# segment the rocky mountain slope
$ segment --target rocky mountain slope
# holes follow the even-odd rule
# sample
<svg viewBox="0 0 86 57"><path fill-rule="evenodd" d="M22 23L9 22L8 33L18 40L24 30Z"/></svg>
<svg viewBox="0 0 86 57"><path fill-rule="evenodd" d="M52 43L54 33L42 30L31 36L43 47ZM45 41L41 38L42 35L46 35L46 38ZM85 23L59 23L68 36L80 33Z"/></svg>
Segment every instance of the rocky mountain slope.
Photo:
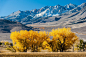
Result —
<svg viewBox="0 0 86 57"><path fill-rule="evenodd" d="M75 12L79 11L86 6L86 3L81 3L83 4L76 6L78 5L73 4L69 3L71 4L68 4L64 6L59 5L53 6L47 6L43 7L40 9L35 9L30 11L28 10L26 11L22 11L20 10L16 12L14 12L11 14L7 16L0 17L0 19L5 19L13 21L17 21L22 23L25 24L31 24L35 22L33 21L39 19L40 21L40 18L44 17L42 18L44 18L48 17L46 18L50 17L62 15L62 14L67 15L71 14Z"/></svg>
<svg viewBox="0 0 86 57"><path fill-rule="evenodd" d="M43 26L41 25L46 26L62 26L66 27L67 26L68 27L77 28L81 27L86 26L86 5L85 7L78 11L67 15L63 14L59 16L50 17L46 17L38 19L34 19L32 20L33 22L32 26L33 24L36 25Z"/></svg>

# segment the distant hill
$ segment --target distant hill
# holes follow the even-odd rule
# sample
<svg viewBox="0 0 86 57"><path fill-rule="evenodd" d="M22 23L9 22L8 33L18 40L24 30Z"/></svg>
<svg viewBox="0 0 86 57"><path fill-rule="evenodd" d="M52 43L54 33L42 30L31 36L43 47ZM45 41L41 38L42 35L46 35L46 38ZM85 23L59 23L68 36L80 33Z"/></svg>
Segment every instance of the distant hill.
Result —
<svg viewBox="0 0 86 57"><path fill-rule="evenodd" d="M18 22L11 21L7 20L0 19L0 33L8 33L16 31L25 30L29 30L27 31L32 30L39 30L37 29L38 28L28 27Z"/></svg>

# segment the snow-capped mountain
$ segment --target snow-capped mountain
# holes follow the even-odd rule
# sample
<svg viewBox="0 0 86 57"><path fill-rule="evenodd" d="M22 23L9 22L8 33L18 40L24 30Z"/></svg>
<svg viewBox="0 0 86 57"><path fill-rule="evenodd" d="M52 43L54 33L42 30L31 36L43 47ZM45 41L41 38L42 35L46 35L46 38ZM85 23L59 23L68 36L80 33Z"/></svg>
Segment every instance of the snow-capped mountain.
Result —
<svg viewBox="0 0 86 57"><path fill-rule="evenodd" d="M66 9L66 10L70 10L78 6L74 4L69 3L71 4L68 4L64 6Z"/></svg>
<svg viewBox="0 0 86 57"><path fill-rule="evenodd" d="M44 17L48 17L57 16L63 14L70 14L76 12L80 10L86 6L86 3L81 3L83 4L76 6L78 5L73 4L69 3L71 4L68 4L64 6L59 5L51 6L47 6L43 7L40 9L36 9L29 11L30 10L24 11L19 10L15 12L14 12L11 14L7 16L1 17L0 18L1 19L7 19L8 20L21 22L21 23L28 22L34 19L38 19ZM26 24L27 23L25 23L25 24Z"/></svg>
<svg viewBox="0 0 86 57"><path fill-rule="evenodd" d="M40 13L35 15L33 18L42 17L52 16L56 14L58 14L58 15L64 12L65 11L66 11L65 7L58 5L54 6L51 6L44 11Z"/></svg>
<svg viewBox="0 0 86 57"><path fill-rule="evenodd" d="M86 3L83 3L81 5L79 5L77 7L73 8L74 6L72 5L72 7L73 9L72 9L63 14L71 14L75 12L79 11L82 9L86 6ZM76 6L76 5L75 6ZM70 8L71 8L71 7Z"/></svg>

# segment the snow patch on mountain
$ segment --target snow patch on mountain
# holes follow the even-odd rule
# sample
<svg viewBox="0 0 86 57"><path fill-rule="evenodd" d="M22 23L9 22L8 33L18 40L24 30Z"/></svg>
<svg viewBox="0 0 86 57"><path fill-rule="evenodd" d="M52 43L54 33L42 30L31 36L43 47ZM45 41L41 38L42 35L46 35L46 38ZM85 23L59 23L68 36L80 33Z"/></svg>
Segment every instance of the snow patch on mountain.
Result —
<svg viewBox="0 0 86 57"><path fill-rule="evenodd" d="M7 16L0 17L0 19L7 19L13 21L17 21L23 23L24 22L28 22L32 20L33 19L38 19L44 17L51 17L49 16L53 17L51 16L57 16L63 14L71 14L80 10L86 6L86 3L82 3L82 4L78 6L74 4L70 4L72 3L68 4L64 6L59 5L51 6L46 6L39 9L34 9L30 11L28 10L24 11L18 10L17 12L13 12L13 13Z"/></svg>

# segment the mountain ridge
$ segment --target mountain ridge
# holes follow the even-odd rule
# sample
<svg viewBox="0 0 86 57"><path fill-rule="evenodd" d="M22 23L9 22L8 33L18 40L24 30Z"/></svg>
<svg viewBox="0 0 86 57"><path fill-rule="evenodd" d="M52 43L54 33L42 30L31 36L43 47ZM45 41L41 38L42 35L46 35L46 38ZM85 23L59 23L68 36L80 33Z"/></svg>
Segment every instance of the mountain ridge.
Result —
<svg viewBox="0 0 86 57"><path fill-rule="evenodd" d="M29 10L25 11L17 10L19 11L13 12L13 13L9 15L4 17L0 17L0 19L7 19L7 20L21 22L23 24L30 24L28 23L32 24L34 21L31 20L35 19L39 19L45 17L50 17L62 15L65 14L63 15L71 14L75 12L79 11L86 6L86 3L82 3L81 5L77 5L73 4L69 3L71 4L68 4L64 6L59 5L53 6L46 6L39 9L35 9L30 11Z"/></svg>

